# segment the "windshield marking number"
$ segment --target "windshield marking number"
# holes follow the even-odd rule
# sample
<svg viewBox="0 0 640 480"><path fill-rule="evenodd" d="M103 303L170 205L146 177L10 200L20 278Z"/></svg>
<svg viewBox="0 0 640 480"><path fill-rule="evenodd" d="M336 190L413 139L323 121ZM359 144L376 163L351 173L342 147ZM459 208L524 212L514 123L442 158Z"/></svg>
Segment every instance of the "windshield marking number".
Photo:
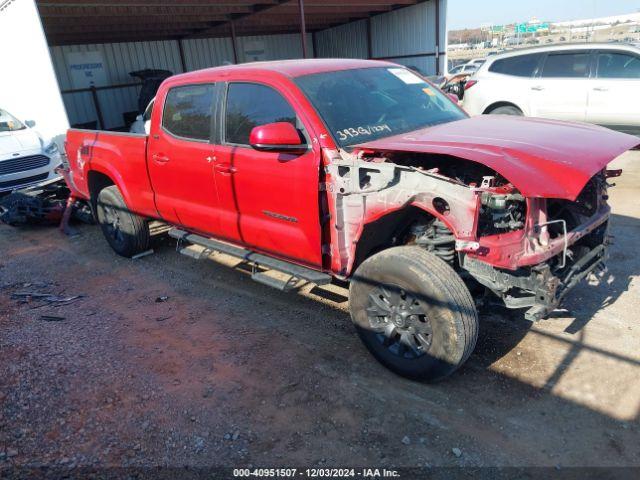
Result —
<svg viewBox="0 0 640 480"><path fill-rule="evenodd" d="M338 130L337 133L341 141L345 140L349 138L354 138L363 135L369 136L375 133L380 133L385 131L392 132L391 128L386 124L363 126L352 128L347 128L342 130Z"/></svg>

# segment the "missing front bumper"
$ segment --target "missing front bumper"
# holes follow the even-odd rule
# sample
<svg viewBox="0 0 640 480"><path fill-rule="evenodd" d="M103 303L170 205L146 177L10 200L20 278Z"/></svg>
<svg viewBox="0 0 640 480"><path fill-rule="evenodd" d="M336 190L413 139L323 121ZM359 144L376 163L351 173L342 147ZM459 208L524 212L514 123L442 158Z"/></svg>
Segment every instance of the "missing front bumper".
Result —
<svg viewBox="0 0 640 480"><path fill-rule="evenodd" d="M547 317L552 311L558 307L567 293L583 280L596 271L602 271L606 269L605 264L607 257L607 244L603 243L591 249L574 262L563 269L553 272L548 262L529 268L523 268L512 272L495 268L488 264L465 255L461 259L461 266L474 278L481 284L491 290L503 300L506 307L512 309L529 308L524 315L527 320L536 321Z"/></svg>

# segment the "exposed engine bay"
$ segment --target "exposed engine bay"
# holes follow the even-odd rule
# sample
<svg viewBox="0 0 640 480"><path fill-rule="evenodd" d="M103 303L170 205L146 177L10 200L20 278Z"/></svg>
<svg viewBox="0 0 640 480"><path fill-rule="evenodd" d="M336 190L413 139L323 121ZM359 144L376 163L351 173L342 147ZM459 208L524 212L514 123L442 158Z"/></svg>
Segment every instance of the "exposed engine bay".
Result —
<svg viewBox="0 0 640 480"><path fill-rule="evenodd" d="M325 167L326 190L334 195L329 196L329 210L337 220L332 231L332 244L341 247L331 255L331 262L341 261L339 270L347 273L363 258L355 252L355 244L366 243L371 249L380 248L385 240L393 245L413 244L421 246L452 266L465 278L470 278L496 295L510 308L529 308L526 317L535 320L545 317L556 307L569 289L592 273L603 269L606 256L608 216L606 170L599 172L586 185L577 200L526 198L507 179L483 165L451 156L377 152L362 150L353 152L334 152ZM367 224L378 221L377 213L414 208L416 213L383 228L390 237L376 241L369 240Z"/></svg>

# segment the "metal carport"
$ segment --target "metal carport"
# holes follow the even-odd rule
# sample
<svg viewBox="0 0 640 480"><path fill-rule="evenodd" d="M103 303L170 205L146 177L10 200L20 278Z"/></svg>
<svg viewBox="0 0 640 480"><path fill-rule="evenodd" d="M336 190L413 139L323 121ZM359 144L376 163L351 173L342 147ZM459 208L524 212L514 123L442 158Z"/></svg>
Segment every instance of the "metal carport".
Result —
<svg viewBox="0 0 640 480"><path fill-rule="evenodd" d="M427 75L438 74L445 66L446 36L446 0L354 0L341 2L337 0L224 0L217 2L206 0L36 0L39 13L70 122L77 125L97 120L98 127L110 129L123 128L123 114L135 110L139 86L127 73L144 68L166 69L176 73L228 63L288 58L339 57L386 59L417 68ZM102 79L79 88L70 71L70 58L89 53L103 64Z"/></svg>

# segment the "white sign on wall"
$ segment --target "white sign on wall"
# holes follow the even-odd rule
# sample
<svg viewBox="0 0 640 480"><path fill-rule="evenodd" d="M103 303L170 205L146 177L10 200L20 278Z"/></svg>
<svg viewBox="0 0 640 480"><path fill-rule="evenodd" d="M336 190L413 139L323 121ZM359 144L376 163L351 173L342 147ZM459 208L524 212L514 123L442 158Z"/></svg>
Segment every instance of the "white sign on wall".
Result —
<svg viewBox="0 0 640 480"><path fill-rule="evenodd" d="M73 86L74 89L87 88L91 86L102 86L107 85L107 75L102 52L98 51L89 51L87 52L71 52L67 54L67 62Z"/></svg>
<svg viewBox="0 0 640 480"><path fill-rule="evenodd" d="M244 46L244 51L245 61L262 61L266 59L265 46L263 41L257 40L247 41Z"/></svg>

